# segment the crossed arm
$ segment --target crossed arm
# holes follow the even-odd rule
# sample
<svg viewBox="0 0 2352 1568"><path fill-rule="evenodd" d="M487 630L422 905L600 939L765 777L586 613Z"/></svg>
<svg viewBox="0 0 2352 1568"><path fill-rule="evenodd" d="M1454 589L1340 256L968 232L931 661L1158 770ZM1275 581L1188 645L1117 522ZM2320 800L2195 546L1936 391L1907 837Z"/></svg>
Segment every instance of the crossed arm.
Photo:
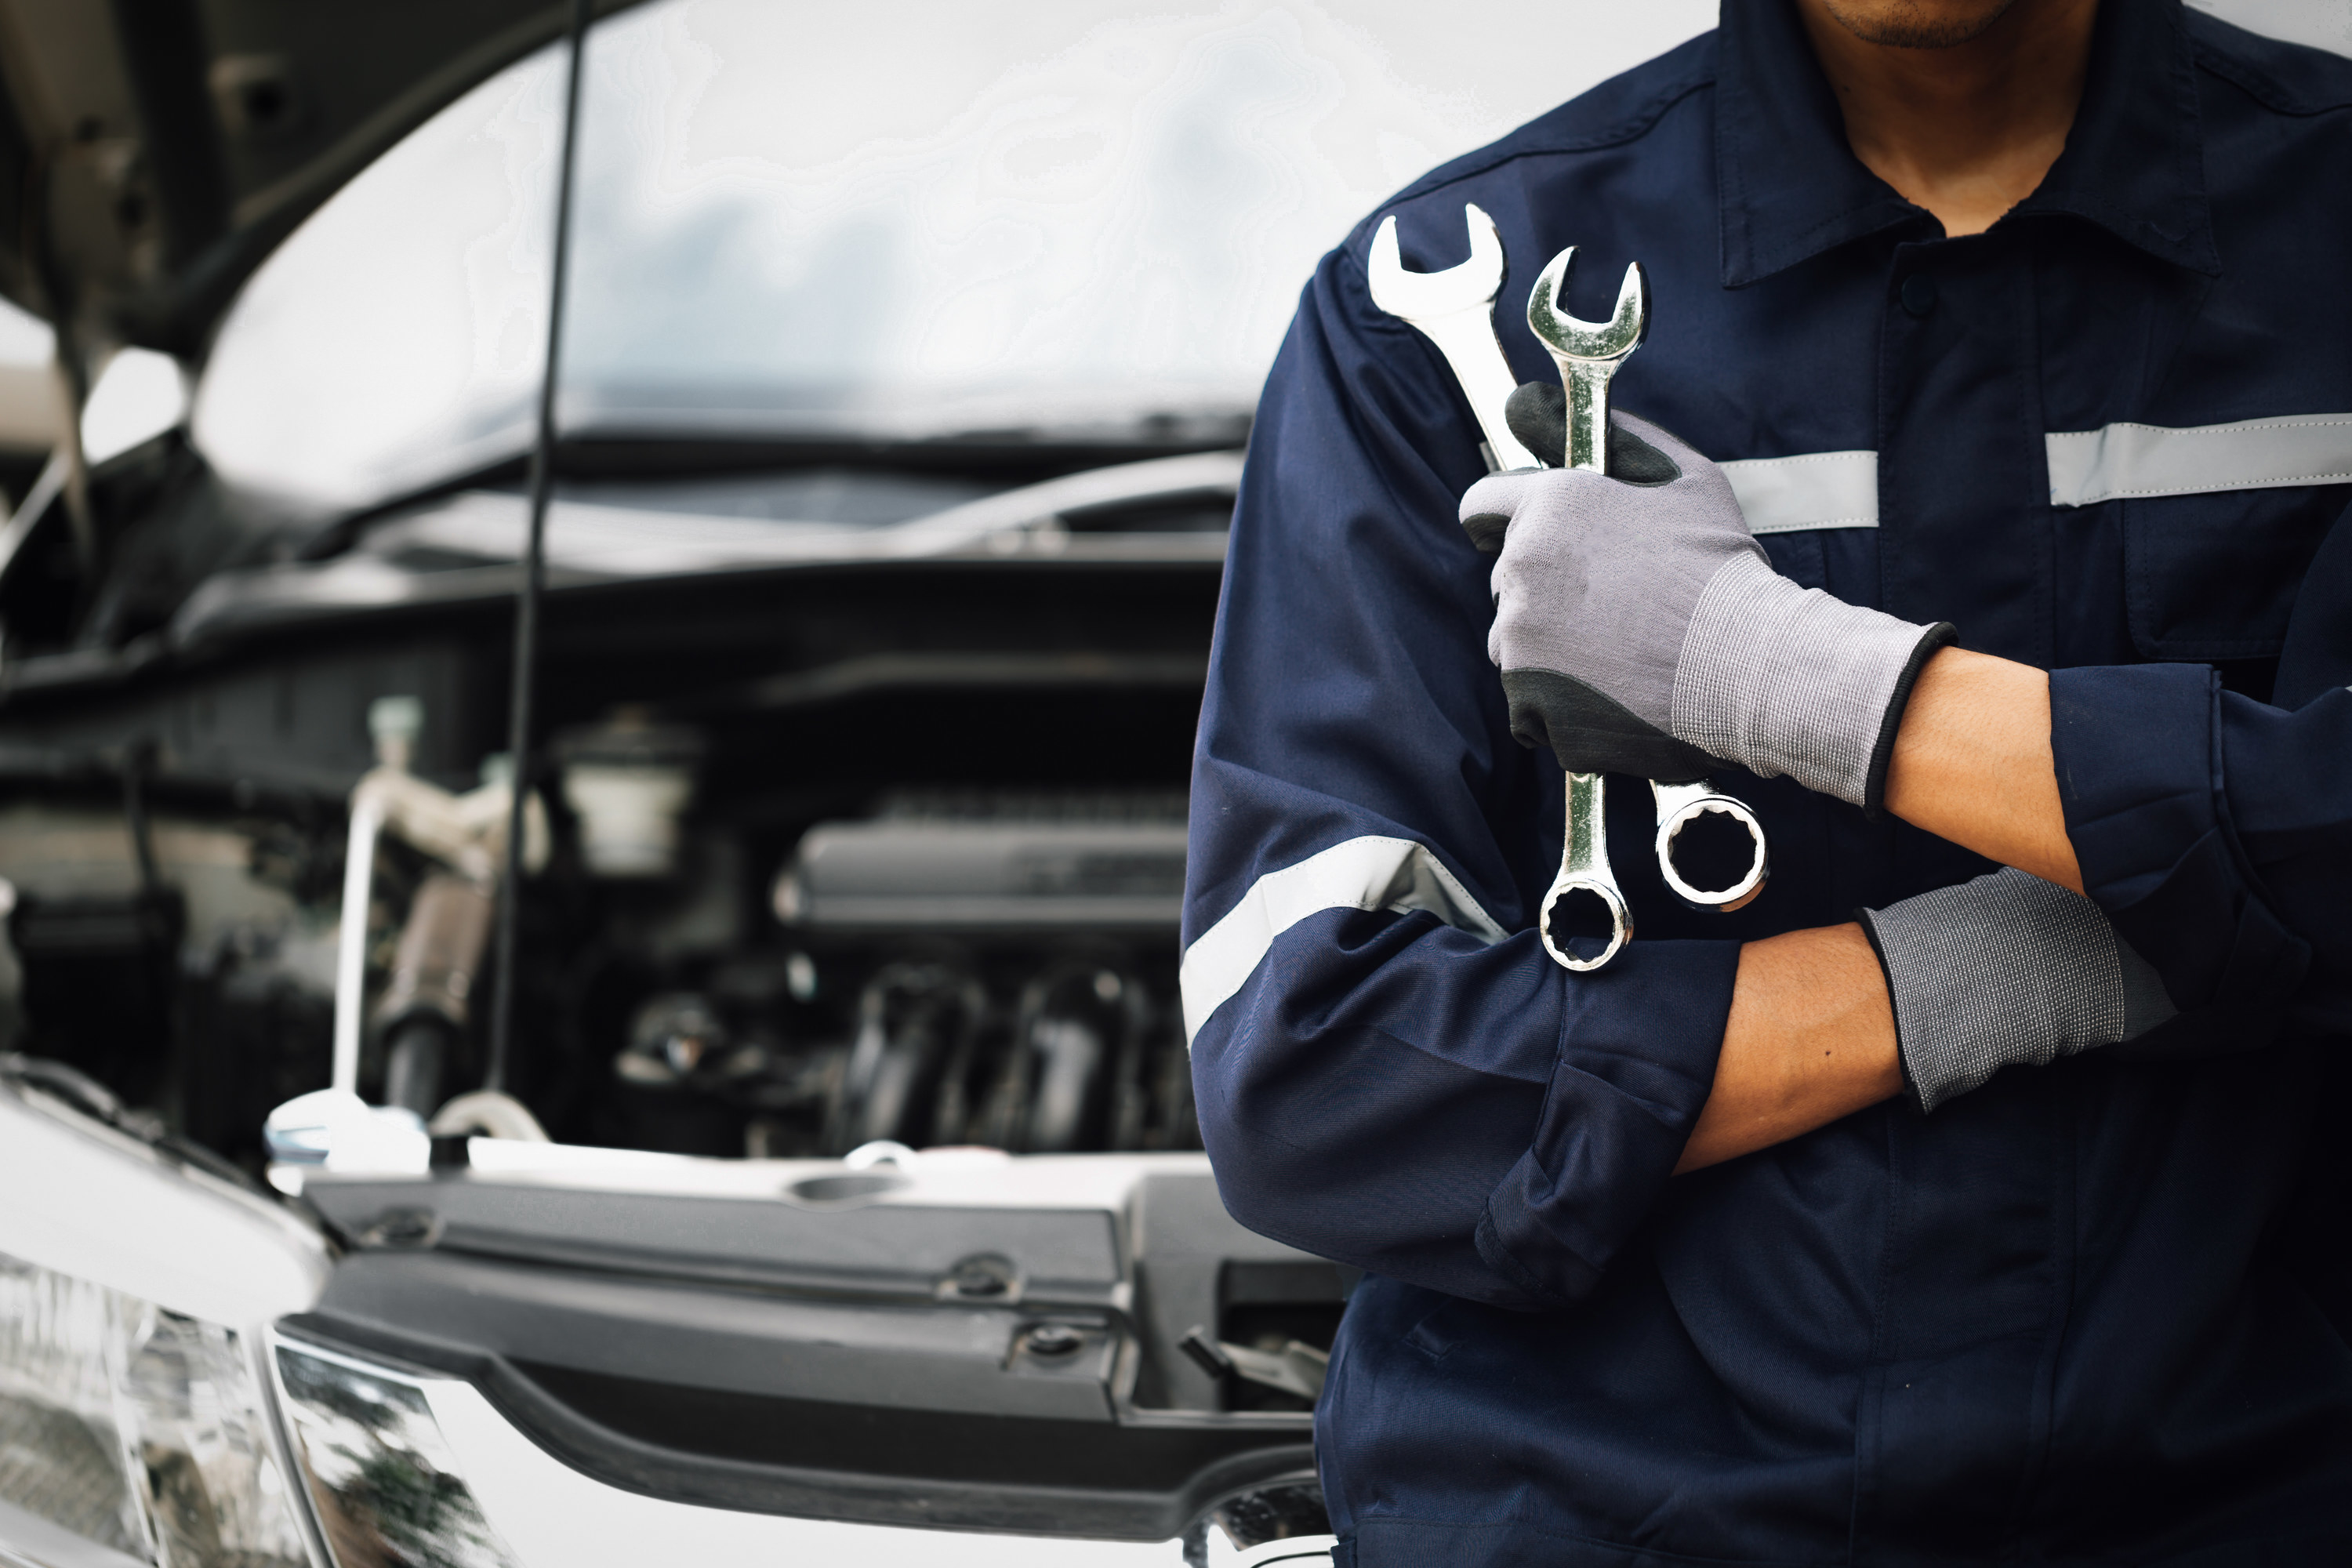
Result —
<svg viewBox="0 0 2352 1568"><path fill-rule="evenodd" d="M1744 945L1714 1086L1677 1169L1691 1171L1785 1141L1895 1095L1902 1086L1892 1007L1879 963L1858 923L1791 931ZM1885 807L1903 820L1989 858L2080 892L2081 876L2064 826L2053 756L2048 679L2040 668L1949 647L1933 656L1921 671L1901 723L1887 773Z"/></svg>

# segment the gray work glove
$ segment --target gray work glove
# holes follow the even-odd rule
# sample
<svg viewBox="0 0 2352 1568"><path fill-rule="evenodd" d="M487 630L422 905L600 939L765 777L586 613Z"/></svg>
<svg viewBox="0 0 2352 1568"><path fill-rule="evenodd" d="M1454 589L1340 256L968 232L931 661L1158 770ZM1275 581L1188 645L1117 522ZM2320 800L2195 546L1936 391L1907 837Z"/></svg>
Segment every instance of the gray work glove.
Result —
<svg viewBox="0 0 2352 1568"><path fill-rule="evenodd" d="M1496 610L1487 650L1501 671L1515 735L1525 744L1549 743L1568 772L1617 772L1667 782L1687 782L1710 773L1714 757L1730 760L1762 776L1787 773L1808 786L1875 811L1901 711L1920 665L1953 636L1949 626L1919 626L1800 587L1775 574L1752 537L1727 481L1715 464L1656 426L1612 414L1610 476L1561 468L1510 471L1483 479L1465 494L1459 516L1475 544L1500 552L1490 580Z"/></svg>
<svg viewBox="0 0 2352 1568"><path fill-rule="evenodd" d="M2042 1065L2082 1051L2132 1040L2178 1014L2153 968L2116 934L2105 915L2091 900L2023 871L2006 869L1858 915L1885 970L1906 1084L1922 1112L1979 1086L2005 1065Z"/></svg>

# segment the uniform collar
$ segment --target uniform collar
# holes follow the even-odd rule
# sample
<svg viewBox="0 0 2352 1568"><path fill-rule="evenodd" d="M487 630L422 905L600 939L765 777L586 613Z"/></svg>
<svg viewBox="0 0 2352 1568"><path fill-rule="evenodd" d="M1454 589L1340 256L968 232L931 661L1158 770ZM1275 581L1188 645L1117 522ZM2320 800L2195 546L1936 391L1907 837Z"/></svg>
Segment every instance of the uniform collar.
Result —
<svg viewBox="0 0 2352 1568"><path fill-rule="evenodd" d="M1718 37L1717 148L1724 286L1740 288L1848 241L1900 225L1935 235L1934 220L1867 170L1850 152L1838 108L1790 0L1725 0ZM2039 188L1995 227L2032 216L2063 214L2090 221L2156 258L2203 274L2221 272L2203 182L2203 151L2192 50L2178 0L2107 0L2100 8L2084 100L2063 153Z"/></svg>

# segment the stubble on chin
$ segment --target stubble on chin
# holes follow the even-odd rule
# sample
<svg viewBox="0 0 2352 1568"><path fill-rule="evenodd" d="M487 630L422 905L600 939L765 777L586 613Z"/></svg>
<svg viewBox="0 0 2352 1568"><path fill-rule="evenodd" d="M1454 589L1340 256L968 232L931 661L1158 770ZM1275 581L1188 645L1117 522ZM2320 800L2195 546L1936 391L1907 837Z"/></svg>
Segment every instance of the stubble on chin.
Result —
<svg viewBox="0 0 2352 1568"><path fill-rule="evenodd" d="M1867 43L1883 47L1921 49L1941 49L1967 43L1988 30L2013 7L2017 0L1998 0L1993 4L1966 8L1934 4L1931 0L1895 0L1890 4L1872 4L1867 0L1822 0L1825 9L1844 28Z"/></svg>

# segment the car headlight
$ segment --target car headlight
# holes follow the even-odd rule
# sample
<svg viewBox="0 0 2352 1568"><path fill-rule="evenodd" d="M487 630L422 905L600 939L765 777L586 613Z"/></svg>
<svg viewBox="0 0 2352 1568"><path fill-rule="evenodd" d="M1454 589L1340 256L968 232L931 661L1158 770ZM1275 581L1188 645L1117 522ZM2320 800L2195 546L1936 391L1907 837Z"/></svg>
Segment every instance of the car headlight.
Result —
<svg viewBox="0 0 2352 1568"><path fill-rule="evenodd" d="M306 1568L310 1561L292 1492L276 1446L255 1346L237 1331L0 1253L0 1507L145 1563L226 1564L233 1568ZM41 1525L0 1513L0 1541L16 1537L37 1552Z"/></svg>
<svg viewBox="0 0 2352 1568"><path fill-rule="evenodd" d="M347 1563L399 1563L442 1568L512 1568L513 1558L486 1520L419 1387L358 1362L297 1342L279 1342L278 1365L290 1420L325 1534L336 1561Z"/></svg>

